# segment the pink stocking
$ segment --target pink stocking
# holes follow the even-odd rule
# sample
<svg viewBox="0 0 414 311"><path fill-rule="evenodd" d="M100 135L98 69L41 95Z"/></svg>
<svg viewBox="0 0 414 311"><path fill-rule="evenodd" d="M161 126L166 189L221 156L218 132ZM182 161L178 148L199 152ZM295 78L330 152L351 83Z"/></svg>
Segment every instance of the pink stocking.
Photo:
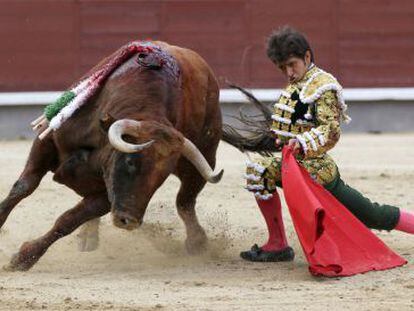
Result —
<svg viewBox="0 0 414 311"><path fill-rule="evenodd" d="M272 198L265 200L256 199L259 207L264 218L268 229L269 237L267 243L262 246L262 250L267 251L275 251L283 249L287 247L287 243L283 221L281 209L281 205L279 196L277 192L274 192Z"/></svg>
<svg viewBox="0 0 414 311"><path fill-rule="evenodd" d="M400 209L400 218L398 223L396 227L394 228L397 230L405 232L412 234L414 234L414 213L410 212Z"/></svg>

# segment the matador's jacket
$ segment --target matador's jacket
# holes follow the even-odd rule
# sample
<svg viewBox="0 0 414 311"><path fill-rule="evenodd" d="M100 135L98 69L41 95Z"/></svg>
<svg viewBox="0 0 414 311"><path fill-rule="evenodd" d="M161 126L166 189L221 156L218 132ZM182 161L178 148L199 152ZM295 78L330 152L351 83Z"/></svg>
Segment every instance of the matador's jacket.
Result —
<svg viewBox="0 0 414 311"><path fill-rule="evenodd" d="M340 136L340 125L341 121L349 122L350 118L345 114L346 108L343 97L341 86L333 76L312 64L300 82L290 84L283 90L279 99L274 105L273 123L271 129L275 136L275 140L285 145L291 138L296 138L300 144L303 152L296 157L299 162L319 184L325 185L333 181L338 176L338 169L333 159L326 152L334 147ZM246 175L248 190L254 192L256 197L260 199L269 199L277 186L281 186L281 157L266 157L258 160L248 161Z"/></svg>

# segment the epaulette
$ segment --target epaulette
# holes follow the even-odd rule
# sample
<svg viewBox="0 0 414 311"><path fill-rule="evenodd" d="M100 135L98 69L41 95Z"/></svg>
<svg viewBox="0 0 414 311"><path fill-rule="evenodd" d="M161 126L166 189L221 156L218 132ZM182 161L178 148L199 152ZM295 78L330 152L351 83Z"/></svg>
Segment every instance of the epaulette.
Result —
<svg viewBox="0 0 414 311"><path fill-rule="evenodd" d="M328 91L335 91L341 111L342 120L347 123L351 121L350 117L346 115L347 106L344 100L342 87L336 79L330 74L318 68L318 69L308 80L305 84L301 91L299 95L302 102L308 104L314 103L316 101L322 96L322 94Z"/></svg>

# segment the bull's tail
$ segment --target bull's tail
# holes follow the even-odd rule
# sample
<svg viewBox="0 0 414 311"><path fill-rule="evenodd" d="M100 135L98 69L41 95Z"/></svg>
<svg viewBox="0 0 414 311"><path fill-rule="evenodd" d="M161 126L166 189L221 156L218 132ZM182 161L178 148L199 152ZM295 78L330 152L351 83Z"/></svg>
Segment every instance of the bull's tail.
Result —
<svg viewBox="0 0 414 311"><path fill-rule="evenodd" d="M271 133L264 132L260 133L251 132L245 135L241 134L241 130L238 130L227 124L223 124L223 133L222 140L230 144L236 148L243 152L248 151L256 152L264 154L280 151L280 150L276 148L274 138Z"/></svg>
<svg viewBox="0 0 414 311"><path fill-rule="evenodd" d="M239 116L233 117L235 119L243 125L243 129L239 129L228 124L223 124L223 135L222 140L230 144L243 152L248 151L257 152L264 155L267 155L273 152L281 151L275 146L274 137L270 130L270 127L272 123L272 111L267 105L261 102L251 93L243 88L232 83L227 82L230 87L237 89L243 93L259 112L259 115L248 115L244 112L242 107L239 112Z"/></svg>

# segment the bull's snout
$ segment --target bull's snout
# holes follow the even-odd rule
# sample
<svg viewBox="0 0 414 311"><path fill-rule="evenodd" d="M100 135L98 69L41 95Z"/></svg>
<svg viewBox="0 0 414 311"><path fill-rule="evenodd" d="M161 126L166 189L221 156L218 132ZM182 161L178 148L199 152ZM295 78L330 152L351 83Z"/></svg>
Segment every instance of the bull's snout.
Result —
<svg viewBox="0 0 414 311"><path fill-rule="evenodd" d="M113 224L117 227L128 230L132 230L138 228L142 223L142 219L138 219L135 217L126 212L120 211L113 211L112 214Z"/></svg>

